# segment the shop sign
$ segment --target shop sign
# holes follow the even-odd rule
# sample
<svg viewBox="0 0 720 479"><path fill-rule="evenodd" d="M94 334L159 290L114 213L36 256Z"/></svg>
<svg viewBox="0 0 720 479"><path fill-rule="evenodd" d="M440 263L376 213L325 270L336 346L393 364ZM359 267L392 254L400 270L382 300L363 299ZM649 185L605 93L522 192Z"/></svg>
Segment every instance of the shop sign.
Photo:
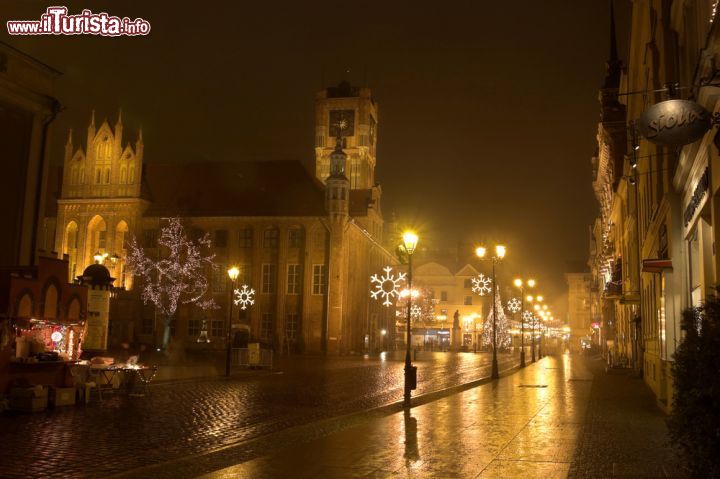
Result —
<svg viewBox="0 0 720 479"><path fill-rule="evenodd" d="M685 226L687 227L693 219L698 208L706 193L709 188L709 184L710 180L709 175L709 169L706 167L702 175L699 179L692 196L684 212L684 216Z"/></svg>
<svg viewBox="0 0 720 479"><path fill-rule="evenodd" d="M686 100L668 100L656 104L648 108L640 117L638 124L638 128L642 136L652 143L668 146L679 146L691 143L701 138L711 127L711 114L697 103Z"/></svg>

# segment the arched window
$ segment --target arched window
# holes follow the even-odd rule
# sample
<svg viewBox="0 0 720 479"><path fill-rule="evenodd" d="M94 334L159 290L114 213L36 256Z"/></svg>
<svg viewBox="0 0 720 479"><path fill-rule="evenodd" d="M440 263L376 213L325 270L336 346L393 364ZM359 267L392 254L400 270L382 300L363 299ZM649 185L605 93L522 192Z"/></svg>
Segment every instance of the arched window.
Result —
<svg viewBox="0 0 720 479"><path fill-rule="evenodd" d="M68 307L67 318L70 320L74 320L76 321L80 319L80 303L78 299L74 298Z"/></svg>
<svg viewBox="0 0 720 479"><path fill-rule="evenodd" d="M135 169L134 165L131 165L129 169L128 182L130 184L134 184L135 180Z"/></svg>
<svg viewBox="0 0 720 479"><path fill-rule="evenodd" d="M123 220L117 223L115 241L115 248L117 253L122 252L126 249L125 242L128 230L129 230L127 222Z"/></svg>
<svg viewBox="0 0 720 479"><path fill-rule="evenodd" d="M71 185L76 185L78 182L78 167L77 165L73 165L71 169L70 182Z"/></svg>
<svg viewBox="0 0 720 479"><path fill-rule="evenodd" d="M127 182L127 168L124 166L123 166L120 171L120 184L126 184Z"/></svg>
<svg viewBox="0 0 720 479"><path fill-rule="evenodd" d="M33 308L31 296L27 293L22 296L19 302L18 306L18 310L16 316L19 318L32 318L33 314Z"/></svg>
<svg viewBox="0 0 720 479"><path fill-rule="evenodd" d="M101 171L98 167L98 169L96 169L96 175L95 182L96 184L100 184L101 180Z"/></svg>
<svg viewBox="0 0 720 479"><path fill-rule="evenodd" d="M105 184L109 184L110 182L110 168L106 168L105 173Z"/></svg>
<svg viewBox="0 0 720 479"><path fill-rule="evenodd" d="M86 244L90 246L87 252L89 256L88 260L89 264L93 262L93 257L96 252L106 253L106 230L107 228L105 220L101 216L97 215L92 218L88 224L88 235Z"/></svg>
<svg viewBox="0 0 720 479"><path fill-rule="evenodd" d="M45 294L44 303L43 318L56 318L57 316L58 293L57 289L54 284L50 284L46 290Z"/></svg>
<svg viewBox="0 0 720 479"><path fill-rule="evenodd" d="M76 277L77 261L77 245L78 225L74 221L70 221L65 228L64 248L63 253L68 255L69 267L69 280L71 281Z"/></svg>

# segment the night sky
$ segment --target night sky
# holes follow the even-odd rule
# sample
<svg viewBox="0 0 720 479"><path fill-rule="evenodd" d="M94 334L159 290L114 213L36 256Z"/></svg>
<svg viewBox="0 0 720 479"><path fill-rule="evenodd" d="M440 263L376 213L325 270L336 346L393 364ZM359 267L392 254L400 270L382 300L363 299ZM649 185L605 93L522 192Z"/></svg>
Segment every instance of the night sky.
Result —
<svg viewBox="0 0 720 479"><path fill-rule="evenodd" d="M60 164L68 128L75 128L75 141L84 140L91 109L97 109L98 122L107 116L114 125L118 108L122 106L126 133L134 143L136 127L143 125L146 161L294 159L313 165L314 92L344 78L371 87L379 106L377 179L383 187L383 209L387 218L394 211L401 223L417 226L423 247L454 246L458 241L503 242L509 247L505 273L533 275L544 284L543 292L562 309L566 260L586 260L595 205L591 187L591 164L598 118L597 91L602 82L609 49L609 0L581 0L430 2L318 2L166 2L145 0L62 2L3 0L0 10L3 25L1 39L63 72L55 92L66 108L55 123L54 160ZM149 37L9 37L3 23L9 19L38 19L49 5L66 4L72 14L83 9L148 20L153 27ZM626 58L630 0L616 0L620 57Z"/></svg>

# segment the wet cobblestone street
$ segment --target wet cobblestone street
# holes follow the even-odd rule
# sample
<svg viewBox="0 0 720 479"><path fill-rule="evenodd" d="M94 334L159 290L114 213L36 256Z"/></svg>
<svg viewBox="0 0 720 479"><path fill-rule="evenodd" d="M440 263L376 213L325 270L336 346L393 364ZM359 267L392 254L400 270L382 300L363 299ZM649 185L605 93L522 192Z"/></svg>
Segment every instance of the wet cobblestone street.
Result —
<svg viewBox="0 0 720 479"><path fill-rule="evenodd" d="M0 418L0 478L38 477L102 477L215 449L317 420L372 408L398 401L402 398L402 361L384 361L377 358L346 358L328 359L302 357L283 362L272 372L209 380L162 384L152 387L152 394L146 398L113 396L101 402L29 415L5 415ZM476 380L489 374L489 356L485 354L454 354L434 353L432 361L417 361L419 381L417 395ZM516 362L515 358L500 356L500 370L509 368Z"/></svg>

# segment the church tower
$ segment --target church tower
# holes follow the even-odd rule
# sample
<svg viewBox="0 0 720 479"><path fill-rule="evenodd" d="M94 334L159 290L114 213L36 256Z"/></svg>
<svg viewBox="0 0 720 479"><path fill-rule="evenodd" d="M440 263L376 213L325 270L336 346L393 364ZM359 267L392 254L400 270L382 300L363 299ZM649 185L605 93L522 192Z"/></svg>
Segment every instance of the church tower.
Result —
<svg viewBox="0 0 720 479"><path fill-rule="evenodd" d="M377 139L378 108L368 87L355 87L343 80L338 86L325 88L316 94L315 107L315 129L316 177L324 183L330 175L331 156L335 150L335 138L341 136L343 140L343 147L347 156L346 175L350 182L350 189L372 189L375 185L376 145Z"/></svg>
<svg viewBox="0 0 720 479"><path fill-rule="evenodd" d="M106 119L97 128L94 110L91 115L84 146L74 147L72 129L65 146L61 196L59 200L55 239L55 250L60 255L68 255L70 280L74 279L88 266L96 262L104 263L116 279L115 286L131 288L132 276L125 273L126 240L140 228L142 213L147 203L141 197L141 172L143 160L143 138L140 130L134 146L123 140L124 127L120 111L113 128Z"/></svg>

